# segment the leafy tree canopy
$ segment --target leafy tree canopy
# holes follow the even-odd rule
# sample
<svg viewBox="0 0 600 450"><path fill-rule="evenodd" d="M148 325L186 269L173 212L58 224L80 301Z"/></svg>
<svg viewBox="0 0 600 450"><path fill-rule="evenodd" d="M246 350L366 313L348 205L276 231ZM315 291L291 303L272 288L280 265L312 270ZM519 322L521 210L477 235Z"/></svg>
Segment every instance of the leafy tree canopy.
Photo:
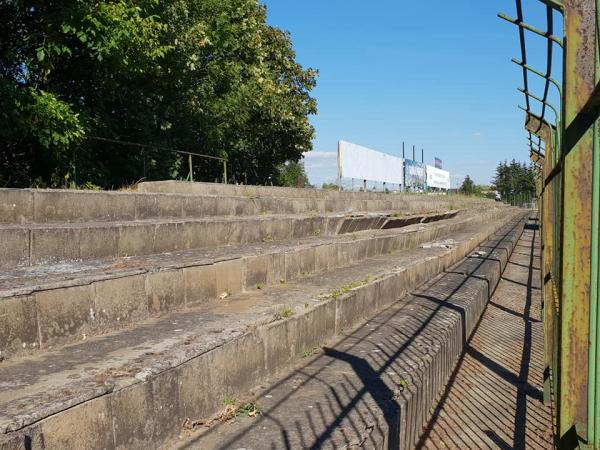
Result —
<svg viewBox="0 0 600 450"><path fill-rule="evenodd" d="M278 178L278 184L282 186L298 188L306 188L311 187L305 169L304 164L301 162L290 161L280 166Z"/></svg>
<svg viewBox="0 0 600 450"><path fill-rule="evenodd" d="M113 188L142 179L158 179L184 175L181 156L168 149L175 149L227 157L230 180L251 183L262 183L270 179L279 180L280 166L287 161L298 161L304 151L310 150L314 131L308 120L308 115L316 113L316 101L309 95L316 82L316 70L302 68L296 61L289 34L266 24L266 9L255 0L0 0L0 186L61 186L68 180ZM221 177L221 166L216 160L195 160L194 179L213 180ZM144 148L118 144L97 138L143 143Z"/></svg>

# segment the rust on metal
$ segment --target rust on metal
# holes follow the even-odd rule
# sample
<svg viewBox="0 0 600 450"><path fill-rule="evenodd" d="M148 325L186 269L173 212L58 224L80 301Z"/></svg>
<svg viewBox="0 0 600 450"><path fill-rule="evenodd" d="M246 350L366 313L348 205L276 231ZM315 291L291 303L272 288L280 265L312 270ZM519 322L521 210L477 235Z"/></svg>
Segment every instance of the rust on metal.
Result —
<svg viewBox="0 0 600 450"><path fill-rule="evenodd" d="M568 0L564 2L565 12L565 33L567 45L565 51L564 109L565 117L565 140L563 172L563 236L561 314L562 335L560 369L560 412L559 437L565 436L575 427L578 436L585 437L587 433L588 348L591 246L591 228L593 132L582 123L581 112L594 90L595 66L595 45L596 27L595 0Z"/></svg>

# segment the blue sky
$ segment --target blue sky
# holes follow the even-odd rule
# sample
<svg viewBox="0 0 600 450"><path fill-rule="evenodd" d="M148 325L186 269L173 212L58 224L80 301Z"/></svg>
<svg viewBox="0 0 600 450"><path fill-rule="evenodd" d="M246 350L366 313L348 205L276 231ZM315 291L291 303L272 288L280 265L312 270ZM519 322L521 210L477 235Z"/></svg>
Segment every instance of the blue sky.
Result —
<svg viewBox="0 0 600 450"><path fill-rule="evenodd" d="M319 113L311 119L316 131L314 143L315 157L308 158L305 163L312 183L335 180L335 160L319 153L336 151L338 140L343 139L386 153L401 155L403 140L409 155L414 144L420 157L420 148L425 148L425 162L432 165L434 156L440 157L454 177L464 177L467 173L479 183L489 184L498 161L506 159L529 160L523 128L523 115L517 107L524 97L515 90L522 84L520 70L509 61L513 57L520 57L516 27L498 19L496 15L500 10L515 17L515 1L446 1L436 0L415 2L387 0L365 2L356 0L262 0L267 5L269 23L290 32L299 63L320 70L317 88L312 92L318 102ZM535 25L545 29L544 10L536 0L524 0L526 17ZM541 39L532 39L528 58L540 68L545 68L545 51Z"/></svg>

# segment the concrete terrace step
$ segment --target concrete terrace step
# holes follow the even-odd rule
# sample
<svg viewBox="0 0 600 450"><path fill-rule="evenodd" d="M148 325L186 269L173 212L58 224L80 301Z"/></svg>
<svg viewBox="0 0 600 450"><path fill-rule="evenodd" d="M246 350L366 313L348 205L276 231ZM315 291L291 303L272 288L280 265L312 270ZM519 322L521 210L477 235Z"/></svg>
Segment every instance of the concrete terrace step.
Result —
<svg viewBox="0 0 600 450"><path fill-rule="evenodd" d="M252 216L264 214L280 214L339 213L391 211L407 214L422 214L430 212L470 207L479 207L492 202L458 197L426 197L407 194L351 194L325 193L307 196L296 192L300 190L283 191L287 196L262 195L262 191L258 194L247 187L242 190L235 186L225 187L209 184L210 189L198 194L182 192L166 193L115 191L44 190L40 189L0 189L0 223L38 223L104 221L120 221L174 218L199 218L217 216Z"/></svg>
<svg viewBox="0 0 600 450"><path fill-rule="evenodd" d="M190 423L172 447L182 450L305 448L334 449L362 448L379 449L411 449L415 447L458 360L477 324L523 231L525 220L512 221L479 249L482 254L476 253L420 289L368 320L366 324L346 334L333 345L313 351L317 355L308 358L291 371L255 391L252 396L238 399L238 405L253 400L262 414L252 417L242 416ZM450 419L448 433L473 437L470 429L457 430L457 425L466 417L473 418L473 411L461 409L449 411L459 416ZM451 439L433 444L431 448L486 448L490 446L469 446L470 440L456 441ZM481 417L482 430L490 429L493 417ZM479 389L474 385L465 385L460 390ZM195 425L199 431L190 434ZM494 401L486 394L485 401Z"/></svg>
<svg viewBox="0 0 600 450"><path fill-rule="evenodd" d="M117 259L103 259L17 268L0 272L0 354L5 358L34 351L61 343L77 341L178 309L196 306L218 297L286 282L353 264L368 258L412 248L461 230L468 225L474 225L501 219L508 210L501 208L478 214L467 212L455 218L434 223L414 224L398 229L379 230L333 236L313 236L278 242L261 242Z"/></svg>
<svg viewBox="0 0 600 450"><path fill-rule="evenodd" d="M190 249L268 241L280 241L317 235L331 235L368 229L379 229L386 225L394 228L408 225L412 220L427 222L442 220L455 216L459 211L446 212L398 218L389 213L342 214L336 213L300 215L275 215L178 219L149 219L145 220L65 223L0 224L0 248L5 251L0 263L0 268L54 263L59 262L156 254Z"/></svg>
<svg viewBox="0 0 600 450"><path fill-rule="evenodd" d="M485 200L460 196L448 197L444 195L437 195L425 196L421 194L405 194L374 192L360 192L323 190L311 188L304 189L272 186L237 185L227 184L196 182L189 182L171 180L167 181L143 182L138 184L136 189L140 192L153 193L188 193L204 195L213 195L285 198L318 198L341 199L347 202L354 199L371 200L389 200L399 195L417 202L445 204L449 202L457 201L472 205L477 204L490 203Z"/></svg>
<svg viewBox="0 0 600 450"><path fill-rule="evenodd" d="M35 448L157 448L179 434L183 422L209 417L219 411L226 395L241 396L291 365L307 350L321 345L355 326L462 258L502 225L520 214L506 208L504 218L478 225L464 225L461 231L453 234L454 246L430 246L369 258L357 264L298 281L233 295L222 301L216 301L150 321L138 323L134 327L34 355L9 360L0 365L0 448L18 448L23 445Z"/></svg>

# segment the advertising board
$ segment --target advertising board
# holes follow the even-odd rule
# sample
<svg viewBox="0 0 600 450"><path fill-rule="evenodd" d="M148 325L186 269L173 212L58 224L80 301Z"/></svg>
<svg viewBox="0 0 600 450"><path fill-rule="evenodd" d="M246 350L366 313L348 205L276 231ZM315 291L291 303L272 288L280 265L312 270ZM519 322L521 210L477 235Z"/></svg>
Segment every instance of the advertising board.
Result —
<svg viewBox="0 0 600 450"><path fill-rule="evenodd" d="M405 159L404 162L405 175L405 179L406 187L415 190L420 190L424 189L426 181L426 174L425 167L422 163L413 160Z"/></svg>
<svg viewBox="0 0 600 450"><path fill-rule="evenodd" d="M432 166L426 166L427 182L427 186L430 187L444 189L450 189L450 173Z"/></svg>
<svg viewBox="0 0 600 450"><path fill-rule="evenodd" d="M398 184L403 184L403 162L402 158L375 151L361 146L344 141L338 142L338 157L339 175L344 178L351 178L355 179Z"/></svg>

